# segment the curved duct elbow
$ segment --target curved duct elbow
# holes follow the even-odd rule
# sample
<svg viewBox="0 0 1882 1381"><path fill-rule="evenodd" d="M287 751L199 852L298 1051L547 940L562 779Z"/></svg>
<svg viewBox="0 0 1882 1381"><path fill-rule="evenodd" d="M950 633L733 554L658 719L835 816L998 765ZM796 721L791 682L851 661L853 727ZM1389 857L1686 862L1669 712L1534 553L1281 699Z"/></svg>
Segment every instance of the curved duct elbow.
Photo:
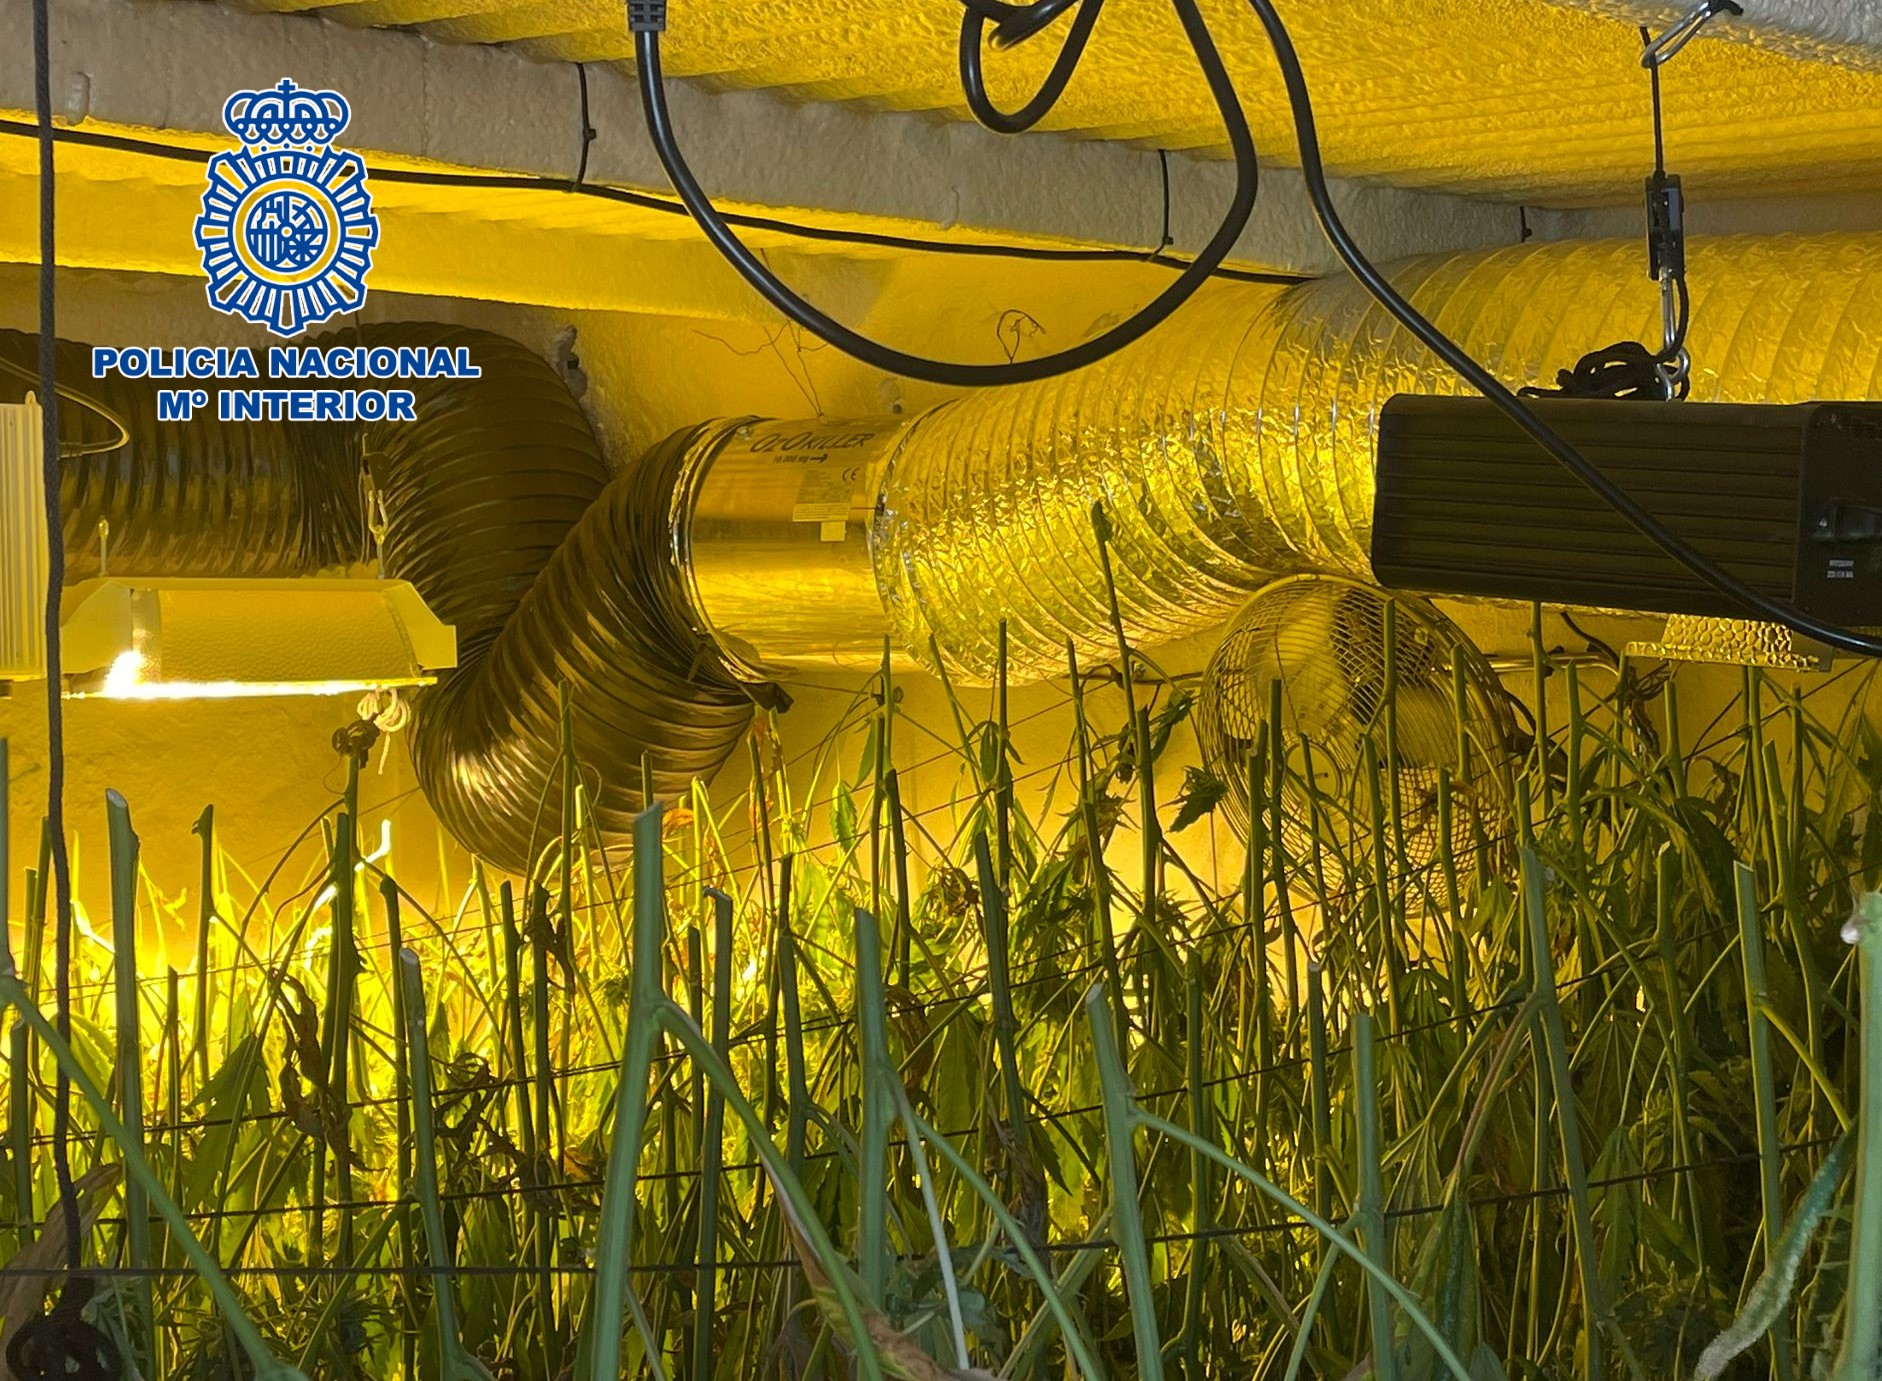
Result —
<svg viewBox="0 0 1882 1381"><path fill-rule="evenodd" d="M562 827L563 689L587 815L607 837L628 837L631 816L642 808L644 767L658 795L673 798L720 769L752 719L752 696L720 667L718 653L689 626L666 533L668 502L693 434L670 438L609 481L580 410L539 360L530 355L512 382L529 400L491 385L490 369L439 417L437 445L408 423L369 438L368 462L387 500L389 573L412 582L442 618L459 620L459 664L413 709L411 762L434 812L465 848L513 871L525 871Z"/></svg>
<svg viewBox="0 0 1882 1381"><path fill-rule="evenodd" d="M1460 393L1465 388L1351 280L1337 277L1278 292L1224 291L1187 309L1175 328L1085 371L1046 382L954 400L900 427L883 441L867 545L878 590L855 600L857 626L880 630L884 609L902 647L921 658L933 647L969 678L993 675L999 623L1008 624L1011 674L1041 678L1063 671L1068 640L1087 656L1109 657L1114 647L1090 510L1102 501L1110 518L1116 590L1127 636L1146 645L1216 628L1256 589L1280 575L1319 570L1367 577L1378 411L1395 392ZM1773 402L1872 398L1882 380L1882 248L1874 239L1831 236L1699 241L1692 251L1694 399ZM1658 300L1634 241L1552 243L1414 260L1395 267L1393 279L1445 330L1511 385L1546 383L1585 352L1620 338L1658 339ZM772 667L796 660L770 626ZM708 523L693 530L695 560L712 539ZM706 615L701 620L745 643L743 630ZM696 573L706 606L725 591Z"/></svg>
<svg viewBox="0 0 1882 1381"><path fill-rule="evenodd" d="M384 506L386 573L412 582L439 616L459 628L459 666L416 700L410 745L415 771L436 815L462 844L494 864L522 873L561 831L562 688L567 686L570 731L588 813L605 835L624 837L642 803L643 758L659 794L671 797L721 766L751 720L752 701L682 617L677 576L665 539L667 504L688 437L674 437L612 478L586 418L552 368L519 344L487 333L387 326L367 333L369 344L465 345L483 372L477 380L434 380L417 386L417 423L377 423L358 434L359 455Z"/></svg>

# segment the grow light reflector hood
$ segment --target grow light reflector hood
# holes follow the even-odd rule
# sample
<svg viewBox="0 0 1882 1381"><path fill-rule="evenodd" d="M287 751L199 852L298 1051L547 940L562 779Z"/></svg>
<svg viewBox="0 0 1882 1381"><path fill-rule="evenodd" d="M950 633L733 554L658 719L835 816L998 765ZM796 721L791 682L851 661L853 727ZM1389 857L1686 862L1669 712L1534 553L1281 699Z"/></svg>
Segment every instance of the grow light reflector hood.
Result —
<svg viewBox="0 0 1882 1381"><path fill-rule="evenodd" d="M232 579L100 575L61 592L61 666L66 694L81 697L154 700L332 694L428 685L457 661L455 628L440 622L411 583L395 580L335 577ZM21 405L0 405L0 682L41 679L48 673L43 620L49 577L45 532L40 410L31 396Z"/></svg>
<svg viewBox="0 0 1882 1381"><path fill-rule="evenodd" d="M324 578L236 580L103 577L70 587L64 599L61 660L69 696L145 700L331 694L427 685L456 661L455 631L437 619L410 583L395 580Z"/></svg>

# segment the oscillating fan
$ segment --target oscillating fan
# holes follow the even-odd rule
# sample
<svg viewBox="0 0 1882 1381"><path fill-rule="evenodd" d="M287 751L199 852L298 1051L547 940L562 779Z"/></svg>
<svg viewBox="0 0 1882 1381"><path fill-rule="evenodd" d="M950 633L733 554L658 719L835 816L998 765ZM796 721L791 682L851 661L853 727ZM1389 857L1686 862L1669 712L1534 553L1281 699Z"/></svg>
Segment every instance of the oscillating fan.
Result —
<svg viewBox="0 0 1882 1381"><path fill-rule="evenodd" d="M1440 773L1450 775L1450 836L1456 865L1467 870L1475 849L1507 833L1511 724L1507 694L1483 656L1456 626L1428 602L1335 576L1291 577L1259 591L1237 617L1205 672L1194 721L1206 765L1227 787L1223 805L1245 838L1250 826L1250 758L1265 741L1270 759L1260 767L1265 826L1270 827L1276 710L1282 761L1282 840L1293 866L1337 902L1354 881L1373 876L1380 858L1406 882L1401 891L1409 910L1447 896L1440 866Z"/></svg>

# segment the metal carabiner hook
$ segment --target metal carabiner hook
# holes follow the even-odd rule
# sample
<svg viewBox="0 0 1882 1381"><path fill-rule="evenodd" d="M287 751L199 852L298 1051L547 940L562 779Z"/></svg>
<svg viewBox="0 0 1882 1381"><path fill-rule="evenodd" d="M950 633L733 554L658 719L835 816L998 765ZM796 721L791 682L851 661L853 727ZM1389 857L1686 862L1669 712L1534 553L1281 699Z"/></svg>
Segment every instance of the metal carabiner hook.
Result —
<svg viewBox="0 0 1882 1381"><path fill-rule="evenodd" d="M1714 18L1721 14L1743 15L1743 7L1734 0L1700 0L1688 13L1647 45L1641 59L1641 65L1649 70L1660 67L1677 55Z"/></svg>

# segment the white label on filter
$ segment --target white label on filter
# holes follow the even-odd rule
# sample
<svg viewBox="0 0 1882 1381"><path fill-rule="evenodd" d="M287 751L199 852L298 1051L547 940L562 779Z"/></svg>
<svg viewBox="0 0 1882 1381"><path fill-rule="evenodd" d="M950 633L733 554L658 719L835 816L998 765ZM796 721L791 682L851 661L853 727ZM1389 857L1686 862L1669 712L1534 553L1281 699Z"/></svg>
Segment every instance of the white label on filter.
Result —
<svg viewBox="0 0 1882 1381"><path fill-rule="evenodd" d="M793 523L845 523L851 510L855 494L865 472L865 466L838 462L823 456L805 466L792 512Z"/></svg>

